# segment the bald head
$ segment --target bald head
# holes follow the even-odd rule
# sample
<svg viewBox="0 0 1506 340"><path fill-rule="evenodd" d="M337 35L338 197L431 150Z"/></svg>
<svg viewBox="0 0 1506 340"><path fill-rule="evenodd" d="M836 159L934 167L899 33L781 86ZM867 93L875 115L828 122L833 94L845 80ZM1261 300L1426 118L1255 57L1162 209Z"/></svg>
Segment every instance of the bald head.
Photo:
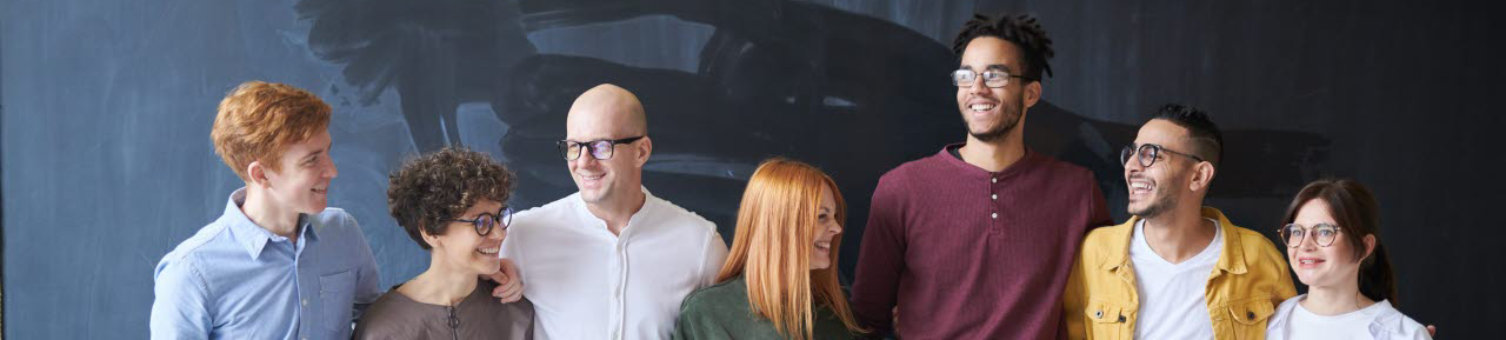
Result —
<svg viewBox="0 0 1506 340"><path fill-rule="evenodd" d="M615 138L646 135L647 131L646 116L642 104L634 94L623 88L612 84L601 84L586 91L575 100L570 109L567 120L567 125L573 126L580 125L601 125L610 129L613 134L621 134Z"/></svg>
<svg viewBox="0 0 1506 340"><path fill-rule="evenodd" d="M642 184L642 169L652 152L652 140L648 137L644 109L639 101L631 92L612 84L601 84L587 91L577 98L568 113L565 144L579 143L579 156L572 159L566 157L572 177L580 191L580 197L592 209L593 214L602 213L613 217L597 216L609 221L609 225L615 226L614 233L626 224L627 219L642 206L644 195L640 189ZM600 144L604 141L610 141L610 145ZM602 158L597 157L597 152L602 152Z"/></svg>

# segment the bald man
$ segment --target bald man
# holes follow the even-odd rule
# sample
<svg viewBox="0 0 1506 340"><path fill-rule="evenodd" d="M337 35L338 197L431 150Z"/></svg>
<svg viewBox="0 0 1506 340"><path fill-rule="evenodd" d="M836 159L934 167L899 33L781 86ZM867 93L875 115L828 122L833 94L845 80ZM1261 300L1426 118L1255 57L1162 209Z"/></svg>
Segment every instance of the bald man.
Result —
<svg viewBox="0 0 1506 340"><path fill-rule="evenodd" d="M537 339L669 339L682 299L694 290L711 284L727 254L727 249L712 222L653 195L641 185L642 169L653 150L643 107L634 94L616 85L602 84L587 91L575 100L567 116L566 137L557 144L579 192L542 206L517 213L502 248L502 256L516 261L524 284L524 296L533 302L536 314L535 331Z"/></svg>

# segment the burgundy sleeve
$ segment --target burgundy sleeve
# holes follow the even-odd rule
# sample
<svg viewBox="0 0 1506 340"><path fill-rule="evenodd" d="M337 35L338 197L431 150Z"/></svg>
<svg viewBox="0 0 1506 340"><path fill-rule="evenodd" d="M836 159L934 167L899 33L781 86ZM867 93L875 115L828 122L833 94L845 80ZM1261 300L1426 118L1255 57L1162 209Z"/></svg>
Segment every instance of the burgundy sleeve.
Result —
<svg viewBox="0 0 1506 340"><path fill-rule="evenodd" d="M906 267L905 258L906 244L903 221L903 206L898 196L903 193L886 177L881 179L873 195L869 216L862 241L852 289L852 303L854 315L862 326L871 330L868 336L881 337L892 331L892 310L896 304L899 280Z"/></svg>

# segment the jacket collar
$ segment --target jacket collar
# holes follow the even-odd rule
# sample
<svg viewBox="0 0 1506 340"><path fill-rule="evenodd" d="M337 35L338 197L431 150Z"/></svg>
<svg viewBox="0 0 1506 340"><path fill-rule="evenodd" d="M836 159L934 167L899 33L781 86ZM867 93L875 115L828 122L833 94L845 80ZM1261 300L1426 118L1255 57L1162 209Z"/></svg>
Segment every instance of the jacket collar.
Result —
<svg viewBox="0 0 1506 340"><path fill-rule="evenodd" d="M1240 234L1237 228L1222 212L1215 208L1204 206L1201 210L1201 216L1218 221L1223 235L1223 245L1221 253L1215 268L1232 274L1244 274L1247 270L1244 252ZM1137 216L1132 216L1128 221L1105 230L1113 248L1099 265L1100 269L1112 271L1129 266L1128 253L1134 227L1141 219Z"/></svg>

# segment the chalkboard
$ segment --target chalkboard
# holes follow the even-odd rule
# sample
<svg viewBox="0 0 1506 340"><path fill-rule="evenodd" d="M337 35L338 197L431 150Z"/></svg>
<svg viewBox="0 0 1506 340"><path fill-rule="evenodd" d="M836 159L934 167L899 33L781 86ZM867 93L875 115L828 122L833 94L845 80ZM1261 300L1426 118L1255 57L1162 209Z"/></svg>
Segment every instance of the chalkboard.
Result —
<svg viewBox="0 0 1506 340"><path fill-rule="evenodd" d="M311 90L334 106L332 153L341 172L331 188L331 204L352 212L367 235L387 286L409 279L427 267L428 258L393 222L385 208L386 173L416 153L459 144L492 154L520 174L514 207L537 206L575 191L552 143L564 135L564 114L575 95L596 84L611 81L637 93L646 107L656 151L645 172L645 185L656 194L711 219L729 239L738 198L752 168L765 157L780 155L813 163L833 174L852 208L840 256L844 280L851 275L873 186L883 172L964 138L948 74L957 64L949 48L953 34L973 12L1024 11L1038 14L1056 44L1055 78L1046 79L1043 103L1030 111L1025 124L1030 148L1094 169L1117 220L1124 220L1124 186L1117 154L1154 107L1171 100L1206 108L1226 131L1228 160L1215 181L1209 204L1222 208L1236 223L1271 235L1289 197L1305 182L1328 174L1354 177L1374 188L1382 203L1384 238L1400 274L1402 310L1420 321L1439 324L1445 336L1471 338L1503 316L1502 280L1488 241L1504 235L1488 215L1506 191L1488 166L1500 163L1495 132L1505 125L1493 104L1503 71L1491 62L1498 49L1488 32L1501 31L1487 8L1414 2L1316 3L1292 0L1181 3L1080 0L1043 3L1003 1L571 0L466 1L334 0L228 1L0 1L0 191L3 195L4 336L19 339L145 338L152 295L152 268L165 252L221 213L227 195L242 183L213 153L208 134L219 98L246 79L283 82Z"/></svg>

